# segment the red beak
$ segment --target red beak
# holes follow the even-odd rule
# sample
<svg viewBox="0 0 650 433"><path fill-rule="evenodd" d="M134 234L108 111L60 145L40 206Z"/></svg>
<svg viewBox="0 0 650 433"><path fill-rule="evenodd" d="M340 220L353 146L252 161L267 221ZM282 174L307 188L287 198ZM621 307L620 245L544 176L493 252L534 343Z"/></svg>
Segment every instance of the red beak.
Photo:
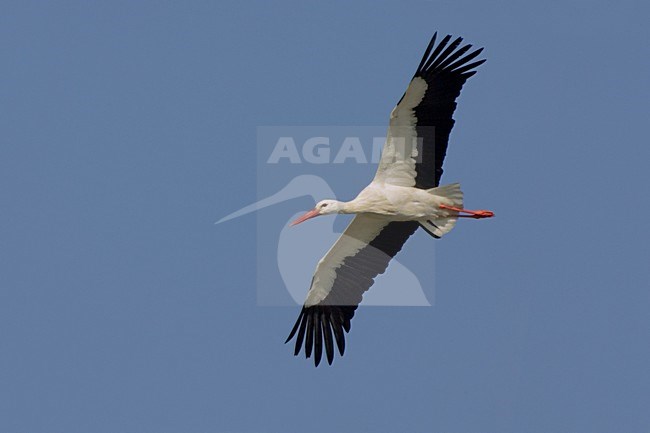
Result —
<svg viewBox="0 0 650 433"><path fill-rule="evenodd" d="M303 222L307 220L320 215L318 209L313 209L290 223L290 226L293 226Z"/></svg>

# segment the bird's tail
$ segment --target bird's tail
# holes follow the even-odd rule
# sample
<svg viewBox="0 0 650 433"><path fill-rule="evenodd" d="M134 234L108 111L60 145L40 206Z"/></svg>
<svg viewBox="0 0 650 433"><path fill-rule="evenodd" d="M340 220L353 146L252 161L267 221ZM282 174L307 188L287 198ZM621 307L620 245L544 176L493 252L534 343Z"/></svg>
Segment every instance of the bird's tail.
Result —
<svg viewBox="0 0 650 433"><path fill-rule="evenodd" d="M458 217L434 217L430 218L426 218L419 221L421 227L431 235L436 238L439 238L453 229L457 221ZM455 183L437 187L427 190L429 192L439 197L444 204L463 209L463 195L459 183Z"/></svg>

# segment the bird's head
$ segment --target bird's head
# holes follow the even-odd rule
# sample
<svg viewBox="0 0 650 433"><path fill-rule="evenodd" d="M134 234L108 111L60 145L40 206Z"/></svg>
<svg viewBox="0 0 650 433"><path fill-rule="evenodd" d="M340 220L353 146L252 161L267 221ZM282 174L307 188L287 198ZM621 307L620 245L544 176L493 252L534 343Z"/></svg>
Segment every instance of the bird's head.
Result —
<svg viewBox="0 0 650 433"><path fill-rule="evenodd" d="M339 213L341 210L341 205L342 203L336 200L322 200L316 204L315 208L301 216L290 224L291 226L296 225L307 220L321 215L325 215Z"/></svg>

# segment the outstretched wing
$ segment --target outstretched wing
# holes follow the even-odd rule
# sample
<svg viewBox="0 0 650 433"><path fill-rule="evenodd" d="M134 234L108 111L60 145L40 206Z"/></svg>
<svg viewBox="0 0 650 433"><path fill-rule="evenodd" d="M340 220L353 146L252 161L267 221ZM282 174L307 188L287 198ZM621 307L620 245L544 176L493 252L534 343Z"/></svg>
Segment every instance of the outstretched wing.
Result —
<svg viewBox="0 0 650 433"><path fill-rule="evenodd" d="M389 128L375 180L402 186L413 186L426 189L438 186L443 172L442 166L446 153L450 133L454 123L452 116L456 107L456 100L465 81L477 72L475 68L484 62L484 59L472 62L481 52L482 48L465 54L471 49L472 45L465 45L459 48L463 38L458 38L449 44L451 36L445 36L435 48L436 32L429 44L415 74L406 91L391 114Z"/></svg>
<svg viewBox="0 0 650 433"><path fill-rule="evenodd" d="M362 298L363 293L371 287L376 276L384 272L390 260L401 249L403 244L418 227L418 222L391 222L376 216L365 214L361 214L356 216L337 241L317 265L305 303L286 343L296 336L295 355L299 354L304 343L304 351L307 359L313 354L316 367L320 363L324 345L328 363L333 363L335 343L339 352L342 356L345 348L344 331L349 333L351 320Z"/></svg>

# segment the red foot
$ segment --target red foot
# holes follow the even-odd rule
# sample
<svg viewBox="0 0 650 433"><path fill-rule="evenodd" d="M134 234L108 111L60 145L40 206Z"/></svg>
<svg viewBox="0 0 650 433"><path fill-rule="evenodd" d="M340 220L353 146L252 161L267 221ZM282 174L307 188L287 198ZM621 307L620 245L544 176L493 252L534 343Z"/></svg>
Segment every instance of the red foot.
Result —
<svg viewBox="0 0 650 433"><path fill-rule="evenodd" d="M439 206L441 209L445 209L467 214L469 215L458 215L458 217L465 217L478 219L485 218L489 218L494 216L494 212L487 210L470 210L457 208L452 206L449 206L442 204Z"/></svg>
<svg viewBox="0 0 650 433"><path fill-rule="evenodd" d="M494 213L492 211L484 210L477 210L479 211L475 211L469 215L459 215L459 217L466 217L473 218L477 219L494 217Z"/></svg>

